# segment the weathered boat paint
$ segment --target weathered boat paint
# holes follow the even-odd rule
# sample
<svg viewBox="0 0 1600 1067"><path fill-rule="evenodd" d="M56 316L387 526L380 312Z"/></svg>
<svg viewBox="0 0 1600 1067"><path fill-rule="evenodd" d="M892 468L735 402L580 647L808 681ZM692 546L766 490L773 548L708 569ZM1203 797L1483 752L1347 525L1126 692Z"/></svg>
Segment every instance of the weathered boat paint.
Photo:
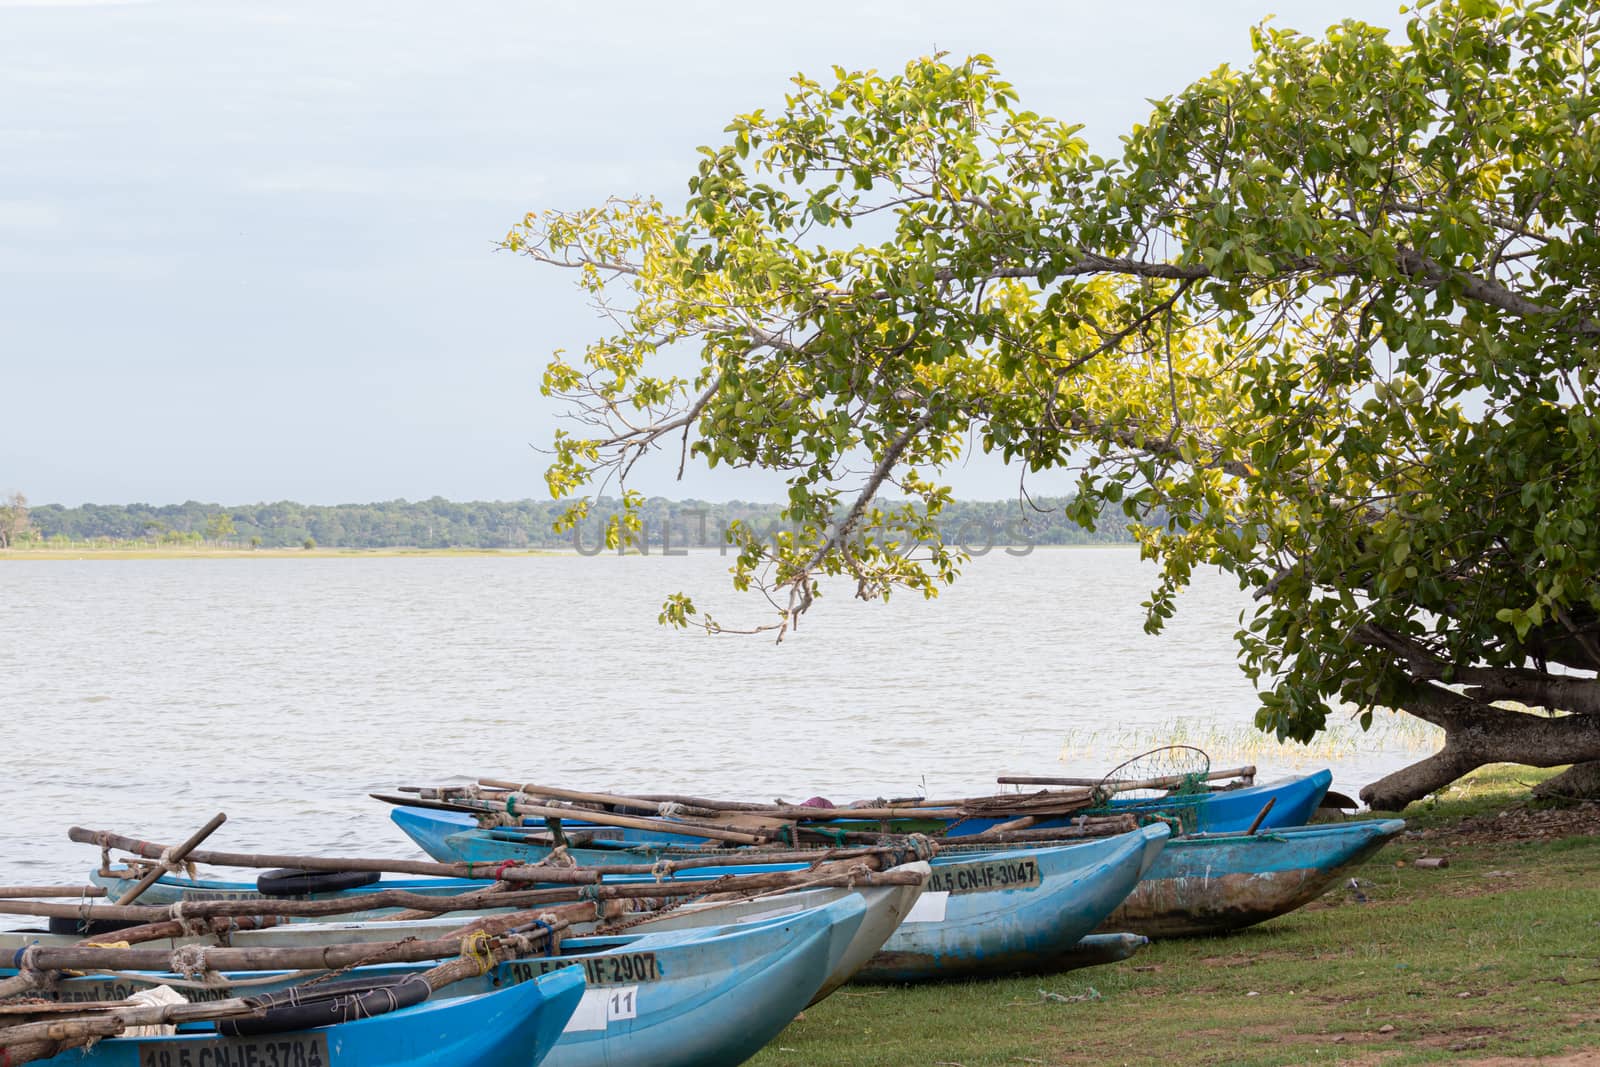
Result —
<svg viewBox="0 0 1600 1067"><path fill-rule="evenodd" d="M289 1067L531 1067L544 1061L583 1002L585 983L581 967L564 967L517 988L481 988L476 994L434 999L391 1013L317 1029L251 1037L222 1037L210 1028L205 1032L189 1027L172 1036L110 1038L36 1062L51 1067L264 1067L275 1064Z"/></svg>
<svg viewBox="0 0 1600 1067"><path fill-rule="evenodd" d="M843 958L867 910L860 898L852 893L830 903L792 915L718 927L564 940L557 955L507 961L483 975L446 986L435 997L470 996L534 981L550 971L580 967L586 986L547 1057L490 1062L523 1067L612 1067L619 1064L647 1064L653 1067L732 1067L753 1055L802 1010ZM417 964L395 964L355 969L352 976L399 974L423 969ZM57 997L76 997L76 989L105 979L84 978L61 981L54 992ZM425 1061L429 1067L475 1063L470 1058ZM135 1060L112 1067L147 1067Z"/></svg>
<svg viewBox="0 0 1600 1067"><path fill-rule="evenodd" d="M1162 823L1115 837L1063 846L936 857L929 887L902 925L854 979L863 982L898 982L1058 970L1061 962L1137 884L1149 843L1166 840L1171 831Z"/></svg>
<svg viewBox="0 0 1600 1067"><path fill-rule="evenodd" d="M1174 837L1136 888L1102 924L1101 930L1127 930L1155 938L1216 934L1247 927L1293 911L1321 895L1346 872L1359 865L1405 828L1404 820L1391 819L1287 828L1265 833Z"/></svg>
<svg viewBox="0 0 1600 1067"><path fill-rule="evenodd" d="M1056 959L1053 971L1063 971L1104 965L1128 959L1151 942L1148 937L1134 933L1118 932L1087 935Z"/></svg>

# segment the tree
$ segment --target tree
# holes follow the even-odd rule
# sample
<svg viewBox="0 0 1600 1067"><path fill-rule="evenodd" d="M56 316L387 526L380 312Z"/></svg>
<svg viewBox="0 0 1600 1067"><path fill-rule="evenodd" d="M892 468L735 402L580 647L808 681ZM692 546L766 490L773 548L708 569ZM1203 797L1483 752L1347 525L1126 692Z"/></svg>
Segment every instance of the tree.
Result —
<svg viewBox="0 0 1600 1067"><path fill-rule="evenodd" d="M29 528L28 500L21 491L12 491L0 506L0 549L9 548L26 534Z"/></svg>
<svg viewBox="0 0 1600 1067"><path fill-rule="evenodd" d="M206 521L206 539L216 542L220 542L232 537L236 534L237 530L232 516L224 511L208 517Z"/></svg>
<svg viewBox="0 0 1600 1067"><path fill-rule="evenodd" d="M906 587L931 595L957 575L961 554L937 541L941 471L972 441L1033 471L1069 467L1078 477L1072 516L1087 524L1108 503L1137 520L1161 507L1164 521L1135 526L1145 554L1162 564L1146 627L1158 631L1195 566L1219 565L1256 594L1238 633L1241 666L1261 691L1257 725L1284 738L1311 739L1338 706L1369 725L1374 708L1399 708L1444 728L1442 751L1363 790L1374 807L1398 808L1490 760L1548 766L1600 762L1600 681L1570 672L1600 669L1600 414L1595 405L1600 139L1600 20L1587 3L1444 0L1421 5L1399 35L1349 20L1316 37L1259 26L1247 70L1222 68L1162 102L1111 159L1091 154L1076 127L1026 110L986 57L918 59L894 77L837 69L830 85L799 76L781 112L739 115L724 146L705 149L681 214L650 200L614 200L592 211L531 213L506 237L505 247L568 269L619 325L575 360L553 359L543 388L570 401L581 428L557 431L547 483L557 498L620 479L649 451L788 472L790 535L767 541L739 528L735 583L773 596L779 638L817 596L820 575L849 574L864 598ZM664 621L717 628L681 593L664 605Z"/></svg>

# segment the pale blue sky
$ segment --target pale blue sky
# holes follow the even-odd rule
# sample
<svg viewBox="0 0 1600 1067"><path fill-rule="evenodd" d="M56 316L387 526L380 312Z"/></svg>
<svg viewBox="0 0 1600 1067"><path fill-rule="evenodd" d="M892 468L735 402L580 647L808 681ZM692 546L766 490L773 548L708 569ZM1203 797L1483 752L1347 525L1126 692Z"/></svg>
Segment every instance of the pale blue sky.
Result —
<svg viewBox="0 0 1600 1067"><path fill-rule="evenodd" d="M1398 26L1397 0L1080 3L813 2L802 6L707 3L309 2L0 0L0 492L19 488L37 503L301 500L320 504L406 498L509 499L543 495L542 459L527 446L548 441L555 411L536 392L548 351L579 348L599 327L566 275L495 251L492 244L529 208L586 206L616 192L680 201L699 144L718 143L732 114L779 103L792 72L826 74L832 64L893 70L931 50L990 53L1032 109L1089 125L1086 133L1103 152L1160 97L1219 64L1248 58L1248 26L1273 11L1279 24L1315 32L1345 16ZM637 480L644 491L719 499L776 497L775 479L736 472L696 472L674 485L675 463L660 463ZM951 475L960 496L995 498L1015 493L1015 474L977 460Z"/></svg>

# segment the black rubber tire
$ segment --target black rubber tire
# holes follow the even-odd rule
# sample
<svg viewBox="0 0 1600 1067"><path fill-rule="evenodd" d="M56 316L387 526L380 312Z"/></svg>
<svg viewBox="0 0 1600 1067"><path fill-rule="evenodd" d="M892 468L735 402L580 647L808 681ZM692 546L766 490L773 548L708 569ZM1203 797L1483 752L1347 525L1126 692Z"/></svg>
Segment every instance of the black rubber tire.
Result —
<svg viewBox="0 0 1600 1067"><path fill-rule="evenodd" d="M292 869L278 869L265 872L257 878L256 890L267 897L294 897L348 890L371 885L380 879L380 872L358 871L323 871Z"/></svg>
<svg viewBox="0 0 1600 1067"><path fill-rule="evenodd" d="M48 922L49 933L72 936L85 937L95 936L147 924L141 920L82 919L74 917L50 916Z"/></svg>
<svg viewBox="0 0 1600 1067"><path fill-rule="evenodd" d="M260 1014L217 1020L218 1033L227 1036L251 1036L307 1030L382 1014L421 1003L431 994L431 988L418 972L403 975L356 979L307 987L303 986L249 998L263 1010Z"/></svg>

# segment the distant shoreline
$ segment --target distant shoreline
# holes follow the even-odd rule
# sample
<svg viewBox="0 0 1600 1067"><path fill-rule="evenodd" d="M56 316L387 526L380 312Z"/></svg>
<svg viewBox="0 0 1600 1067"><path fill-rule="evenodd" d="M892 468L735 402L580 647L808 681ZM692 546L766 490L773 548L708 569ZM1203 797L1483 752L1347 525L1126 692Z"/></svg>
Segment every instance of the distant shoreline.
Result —
<svg viewBox="0 0 1600 1067"><path fill-rule="evenodd" d="M66 560L233 559L263 558L286 559L498 556L509 557L543 557L563 554L550 549L490 549L468 548L433 549L413 548L224 548L197 548L190 546L176 546L172 548L16 548L0 550L0 560L30 560L43 561Z"/></svg>
<svg viewBox="0 0 1600 1067"><path fill-rule="evenodd" d="M166 548L35 547L0 549L0 561L132 560L227 559L423 558L474 557L538 558L581 555L570 549L544 548L520 549L450 548L355 548L321 547L310 549L284 547L266 548L197 548L190 545ZM1138 545L1115 543L1033 545L1026 553L1089 549L1136 549ZM716 547L694 546L687 549L687 554L696 555L719 552ZM983 555L1003 553L1010 546L996 545ZM661 556L660 548L654 548L648 555ZM615 556L616 552L608 550L596 555ZM735 554L731 548L721 553L730 557ZM683 550L674 548L673 555Z"/></svg>

